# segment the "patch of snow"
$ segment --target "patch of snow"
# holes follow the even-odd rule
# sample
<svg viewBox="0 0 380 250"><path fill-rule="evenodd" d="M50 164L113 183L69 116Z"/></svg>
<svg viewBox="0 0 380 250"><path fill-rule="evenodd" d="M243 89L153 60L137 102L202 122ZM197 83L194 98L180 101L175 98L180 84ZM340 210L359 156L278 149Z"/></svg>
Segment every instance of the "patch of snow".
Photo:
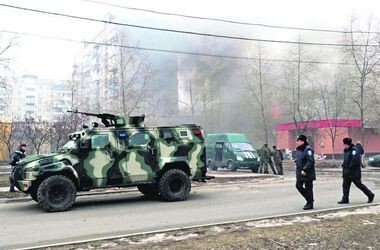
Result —
<svg viewBox="0 0 380 250"><path fill-rule="evenodd" d="M186 240L192 238L198 237L200 235L196 234L191 234L176 236L172 235L168 235L164 233L159 233L145 239L141 239L140 241L136 242L130 242L130 244L139 244L156 243L160 243L166 241L181 241Z"/></svg>
<svg viewBox="0 0 380 250"><path fill-rule="evenodd" d="M221 227L215 226L217 227L213 227L211 230L211 231L219 233L225 231L225 229Z"/></svg>
<svg viewBox="0 0 380 250"><path fill-rule="evenodd" d="M118 244L114 242L107 242L102 244L101 244L99 248L102 248L109 249L113 247L116 247Z"/></svg>
<svg viewBox="0 0 380 250"><path fill-rule="evenodd" d="M376 225L376 222L366 221L368 220L362 220L364 226L365 225Z"/></svg>
<svg viewBox="0 0 380 250"><path fill-rule="evenodd" d="M270 219L260 221L250 222L246 223L247 226L252 227L262 228L265 227L272 227L288 225L292 225L296 223L307 223L311 222L320 221L319 219L315 219L308 216L304 216L300 217L296 217L290 220L281 219L277 219L269 220Z"/></svg>
<svg viewBox="0 0 380 250"><path fill-rule="evenodd" d="M331 213L323 215L317 216L318 218L325 219L341 218L344 217L351 215L371 214L380 214L380 205L376 205L378 206L372 206L364 208L357 209L353 211L340 211L335 213Z"/></svg>

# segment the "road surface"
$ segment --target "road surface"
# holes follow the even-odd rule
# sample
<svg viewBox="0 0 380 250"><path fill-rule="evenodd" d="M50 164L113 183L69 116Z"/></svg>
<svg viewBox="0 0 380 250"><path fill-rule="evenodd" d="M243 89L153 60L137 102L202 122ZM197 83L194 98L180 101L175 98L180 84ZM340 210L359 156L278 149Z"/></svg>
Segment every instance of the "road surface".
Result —
<svg viewBox="0 0 380 250"><path fill-rule="evenodd" d="M193 188L189 200L182 202L166 202L146 199L139 193L135 192L107 195L85 196L78 197L75 205L71 210L59 213L47 213L38 207L36 203L32 201L17 203L10 203L0 204L0 249L10 249L34 246L126 234L222 222L237 220L257 218L267 216L301 212L305 202L294 186L294 178L286 175L285 179L274 179L261 182L230 183L221 185L204 184ZM337 202L341 197L341 179L339 173L334 173L321 176L314 184L315 202L315 209L323 209L341 207ZM380 172L364 174L363 182L378 195L374 201L380 200ZM350 205L366 203L367 197L354 186L351 188Z"/></svg>

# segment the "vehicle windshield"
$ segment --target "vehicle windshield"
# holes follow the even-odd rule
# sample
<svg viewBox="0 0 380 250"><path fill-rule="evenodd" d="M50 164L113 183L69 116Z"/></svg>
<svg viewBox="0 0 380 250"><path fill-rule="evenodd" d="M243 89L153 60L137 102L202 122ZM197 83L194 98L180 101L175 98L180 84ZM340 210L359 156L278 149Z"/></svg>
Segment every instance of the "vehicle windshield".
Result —
<svg viewBox="0 0 380 250"><path fill-rule="evenodd" d="M236 143L231 143L232 148L236 150L249 151L254 151L254 149L252 145L248 143L238 143L234 142Z"/></svg>
<svg viewBox="0 0 380 250"><path fill-rule="evenodd" d="M81 137L80 134L72 134L70 135L69 136L69 141L62 146L59 151L65 151L74 147Z"/></svg>

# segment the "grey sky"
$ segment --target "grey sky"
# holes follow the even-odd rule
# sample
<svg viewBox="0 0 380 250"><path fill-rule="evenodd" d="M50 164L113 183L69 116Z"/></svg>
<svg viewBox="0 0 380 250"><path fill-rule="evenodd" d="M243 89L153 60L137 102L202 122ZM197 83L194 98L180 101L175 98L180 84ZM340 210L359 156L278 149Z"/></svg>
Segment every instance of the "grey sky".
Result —
<svg viewBox="0 0 380 250"><path fill-rule="evenodd" d="M130 7L143 8L159 11L218 18L275 25L306 27L326 29L343 29L349 21L352 14L364 19L371 15L375 18L379 18L380 2L375 0L353 1L329 1L325 0L315 1L296 0L290 1L280 1L268 0L264 1L228 0L216 1L194 0L190 1L162 0L141 0L103 1ZM295 40L299 32L293 31L282 31L274 29L262 29L204 21L200 21L142 13L83 1L52 1L0 0L0 3L64 13L101 19L109 12L115 13L131 23L176 29L189 30L227 35L258 37L264 39L280 39ZM16 74L35 74L42 78L69 79L73 60L80 50L80 44L32 37L18 36L19 46L12 52ZM23 32L81 40L90 40L102 28L103 24L27 12L0 7L0 30ZM185 39L183 35L178 35L163 33L146 34L148 31L134 33L137 39L143 46L152 47L156 46L166 49L178 49L177 45L172 45L163 41L168 40ZM305 34L306 38L319 42L339 42L339 35L313 34ZM161 42L154 43L149 37L161 37ZM218 40L220 44L224 40Z"/></svg>

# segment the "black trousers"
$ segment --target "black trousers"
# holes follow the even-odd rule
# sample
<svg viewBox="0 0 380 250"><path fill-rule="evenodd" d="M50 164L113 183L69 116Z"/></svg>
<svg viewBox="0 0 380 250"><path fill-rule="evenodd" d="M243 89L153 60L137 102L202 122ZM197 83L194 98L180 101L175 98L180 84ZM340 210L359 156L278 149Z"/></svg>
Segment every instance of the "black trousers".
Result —
<svg viewBox="0 0 380 250"><path fill-rule="evenodd" d="M297 180L296 183L296 187L297 189L305 199L306 200L308 204L312 204L314 200L313 193L313 181L309 181Z"/></svg>
<svg viewBox="0 0 380 250"><path fill-rule="evenodd" d="M358 188L365 194L369 197L373 193L361 182L361 178L355 178L343 177L343 195L342 200L345 201L349 201L349 194L352 181L356 186Z"/></svg>

